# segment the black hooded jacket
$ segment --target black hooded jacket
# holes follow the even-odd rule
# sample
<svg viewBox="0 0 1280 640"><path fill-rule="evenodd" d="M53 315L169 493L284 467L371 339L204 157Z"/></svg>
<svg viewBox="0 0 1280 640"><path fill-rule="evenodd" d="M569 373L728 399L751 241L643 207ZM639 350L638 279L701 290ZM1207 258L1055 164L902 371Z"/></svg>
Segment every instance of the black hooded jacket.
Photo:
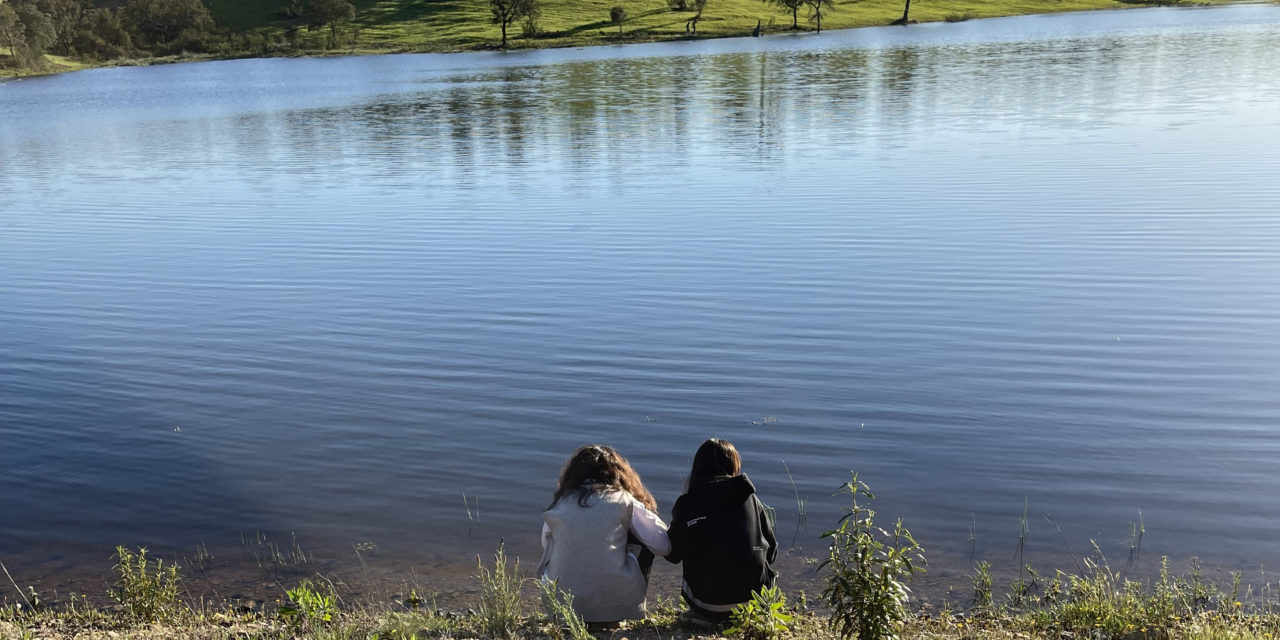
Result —
<svg viewBox="0 0 1280 640"><path fill-rule="evenodd" d="M672 551L665 557L672 563L683 562L685 588L696 600L713 605L734 605L751 600L751 592L772 583L775 574L769 566L776 558L777 544L763 505L756 495L754 486L745 475L716 478L693 486L674 503L668 535Z"/></svg>

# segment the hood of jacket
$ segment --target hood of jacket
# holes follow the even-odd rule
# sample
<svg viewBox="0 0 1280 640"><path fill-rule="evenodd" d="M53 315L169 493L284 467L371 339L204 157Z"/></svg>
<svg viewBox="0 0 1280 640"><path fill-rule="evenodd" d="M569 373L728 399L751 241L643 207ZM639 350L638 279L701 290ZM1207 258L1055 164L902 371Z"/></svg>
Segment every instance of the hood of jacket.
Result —
<svg viewBox="0 0 1280 640"><path fill-rule="evenodd" d="M755 487L744 473L733 477L720 477L699 483L691 487L688 492L692 496L704 501L709 504L719 506L729 506L742 503L755 493Z"/></svg>

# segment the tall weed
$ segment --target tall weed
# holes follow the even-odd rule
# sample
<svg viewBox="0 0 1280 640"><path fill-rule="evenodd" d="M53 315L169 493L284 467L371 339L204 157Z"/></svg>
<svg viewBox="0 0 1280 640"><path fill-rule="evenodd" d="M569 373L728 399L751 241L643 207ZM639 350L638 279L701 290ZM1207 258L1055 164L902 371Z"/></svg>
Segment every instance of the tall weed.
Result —
<svg viewBox="0 0 1280 640"><path fill-rule="evenodd" d="M172 618L178 611L178 594L181 577L179 568L175 563L165 567L163 559L156 559L153 564L147 557L148 550L144 547L139 549L136 555L124 546L117 546L116 551L118 563L114 566L120 577L109 593L112 598L121 605L128 616L136 620L151 622L162 621Z"/></svg>
<svg viewBox="0 0 1280 640"><path fill-rule="evenodd" d="M539 578L537 582L541 595L544 608L549 619L559 626L569 640L593 640L594 636L590 633L586 623L573 607L573 598L572 594L558 587L558 582Z"/></svg>
<svg viewBox="0 0 1280 640"><path fill-rule="evenodd" d="M818 569L827 571L826 584L820 599L831 609L830 627L844 639L881 640L895 637L908 616L907 603L910 592L907 583L915 573L924 571L923 549L914 539L899 518L891 533L875 524L875 512L864 505L861 499L875 500L868 487L853 471L851 480L841 486L837 494L848 494L851 504L840 519L838 527L822 535L830 540L829 554Z"/></svg>
<svg viewBox="0 0 1280 640"><path fill-rule="evenodd" d="M493 637L508 640L514 637L521 621L520 591L523 581L519 574L519 562L518 557L512 565L508 563L504 544L500 543L494 557L494 563L492 571L477 557L478 572L477 577L481 586L478 616L484 631Z"/></svg>
<svg viewBox="0 0 1280 640"><path fill-rule="evenodd" d="M992 564L988 561L980 561L975 564L974 574L971 579L972 585L972 608L978 612L990 612L993 605L993 585L990 570Z"/></svg>

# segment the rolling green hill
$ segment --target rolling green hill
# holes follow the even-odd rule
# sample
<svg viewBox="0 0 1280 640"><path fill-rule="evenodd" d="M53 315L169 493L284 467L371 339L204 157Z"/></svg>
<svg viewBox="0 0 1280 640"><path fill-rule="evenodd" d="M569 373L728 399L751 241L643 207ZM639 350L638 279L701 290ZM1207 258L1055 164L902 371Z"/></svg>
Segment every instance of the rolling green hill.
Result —
<svg viewBox="0 0 1280 640"><path fill-rule="evenodd" d="M342 52L407 51L434 51L496 47L501 34L498 27L490 24L489 0L352 0L357 9L357 18L348 28ZM686 38L685 25L694 12L670 10L664 0L542 0L539 36L525 38L517 24L509 28L511 48L582 45ZM913 0L911 19L922 22L1136 6L1142 2L1110 0ZM761 0L709 0L697 28L700 36L748 36L760 20L768 34L791 30L791 14ZM281 35L289 24L281 12L288 0L206 0L219 25L237 31L258 31L267 35ZM888 24L901 16L903 8L901 0L836 0L836 8L824 11L823 30ZM322 47L326 35L320 31L307 32L304 25L297 36L303 48ZM611 6L624 6L629 16L622 39L609 19ZM806 9L800 10L799 27L808 31L815 27Z"/></svg>

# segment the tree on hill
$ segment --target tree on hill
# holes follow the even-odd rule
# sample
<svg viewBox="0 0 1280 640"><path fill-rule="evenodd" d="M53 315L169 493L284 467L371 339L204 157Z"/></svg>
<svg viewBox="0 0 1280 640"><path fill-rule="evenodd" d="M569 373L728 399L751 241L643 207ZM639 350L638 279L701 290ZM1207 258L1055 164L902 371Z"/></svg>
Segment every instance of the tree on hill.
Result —
<svg viewBox="0 0 1280 640"><path fill-rule="evenodd" d="M117 12L106 7L89 9L83 13L77 26L72 35L69 48L78 55L84 57L102 59L120 58L126 56L132 48L132 41L130 35L124 28Z"/></svg>
<svg viewBox="0 0 1280 640"><path fill-rule="evenodd" d="M44 53L57 42L57 34L53 19L38 8L34 2L23 1L0 4L0 42L8 47L15 64L18 68L42 66Z"/></svg>
<svg viewBox="0 0 1280 640"><path fill-rule="evenodd" d="M0 0L0 49L7 49L18 68L43 66L45 53L99 60L123 57L133 52L132 39L121 20L122 11L109 7L95 7L90 0Z"/></svg>
<svg viewBox="0 0 1280 640"><path fill-rule="evenodd" d="M92 4L82 2L78 0L29 0L29 4L34 5L36 9L47 16L51 22L55 37L54 42L48 47L49 51L62 55L70 55L75 53L71 48L71 42L77 31L83 15L87 10L92 8Z"/></svg>
<svg viewBox="0 0 1280 640"><path fill-rule="evenodd" d="M614 24L618 26L620 38L623 34L623 25L627 19L628 16L625 8L621 6L613 6L610 12L610 19Z"/></svg>
<svg viewBox="0 0 1280 640"><path fill-rule="evenodd" d="M541 5L535 0L529 0L526 13L521 24L523 35L527 38L534 37L540 33L541 29L539 21L541 17Z"/></svg>
<svg viewBox="0 0 1280 640"><path fill-rule="evenodd" d="M122 9L122 20L132 33L134 41L141 46L168 51L173 51L191 48L200 49L200 39L208 36L214 29L214 21L207 8L200 0L128 0Z"/></svg>
<svg viewBox="0 0 1280 640"><path fill-rule="evenodd" d="M798 29L798 11L806 5L806 0L763 0L764 3L773 5L783 10L791 12L793 17L793 22L792 29Z"/></svg>
<svg viewBox="0 0 1280 640"><path fill-rule="evenodd" d="M501 45L503 49L507 48L507 29L511 24L537 10L536 0L491 0L490 5L492 16L492 24L501 26Z"/></svg>
<svg viewBox="0 0 1280 640"><path fill-rule="evenodd" d="M701 19L704 10L706 6L707 0L693 0L692 6L688 8L694 11L695 15L686 22L686 34L697 35L697 26Z"/></svg>
<svg viewBox="0 0 1280 640"><path fill-rule="evenodd" d="M911 0L905 0L903 16L901 18L892 22L891 24L898 24L905 25L909 23L909 12Z"/></svg>
<svg viewBox="0 0 1280 640"><path fill-rule="evenodd" d="M835 6L834 0L804 0L804 4L810 8L811 14L810 20L816 20L817 26L817 32L821 33L822 12L824 8L834 10Z"/></svg>
<svg viewBox="0 0 1280 640"><path fill-rule="evenodd" d="M21 31L17 15L10 4L0 2L0 47L9 48L11 57L17 62L17 47L21 46L26 43L21 37Z"/></svg>
<svg viewBox="0 0 1280 640"><path fill-rule="evenodd" d="M330 46L337 46L339 42L339 29L342 23L354 19L356 15L356 10L353 4L347 0L311 0L310 5L310 14L309 29L328 27L330 34Z"/></svg>

